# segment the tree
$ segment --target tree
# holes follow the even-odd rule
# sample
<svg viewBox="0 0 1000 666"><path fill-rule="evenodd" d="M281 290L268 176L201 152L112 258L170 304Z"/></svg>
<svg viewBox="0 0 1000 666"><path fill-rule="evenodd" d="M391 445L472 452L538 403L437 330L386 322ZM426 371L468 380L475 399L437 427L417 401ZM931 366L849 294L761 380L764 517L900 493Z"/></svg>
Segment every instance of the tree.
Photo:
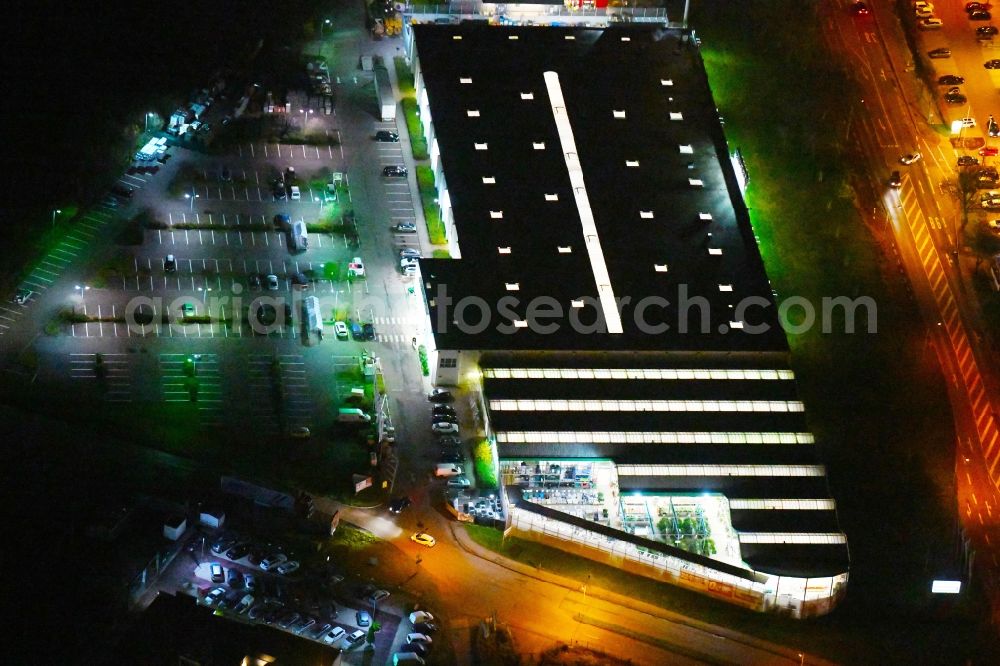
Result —
<svg viewBox="0 0 1000 666"><path fill-rule="evenodd" d="M976 272L980 269L983 261L989 261L994 256L1000 253L1000 236L993 232L986 223L974 225L975 226L967 236L969 246L976 259Z"/></svg>

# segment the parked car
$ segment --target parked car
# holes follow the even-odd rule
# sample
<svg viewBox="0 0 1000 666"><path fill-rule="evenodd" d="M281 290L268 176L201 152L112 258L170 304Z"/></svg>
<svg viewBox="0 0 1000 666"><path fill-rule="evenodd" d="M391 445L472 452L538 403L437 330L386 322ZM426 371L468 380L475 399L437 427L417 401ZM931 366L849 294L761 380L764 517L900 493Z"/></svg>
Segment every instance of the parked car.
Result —
<svg viewBox="0 0 1000 666"><path fill-rule="evenodd" d="M991 26L981 26L976 29L976 34L979 36L993 36L998 34L998 28L995 26L989 25Z"/></svg>
<svg viewBox="0 0 1000 666"><path fill-rule="evenodd" d="M407 652L415 654L422 658L427 656L428 650L428 645L418 642L413 643L408 643L400 646L399 653L407 653Z"/></svg>
<svg viewBox="0 0 1000 666"><path fill-rule="evenodd" d="M212 582L220 583L225 581L225 575L223 567L218 563L212 563L210 566L210 578Z"/></svg>
<svg viewBox="0 0 1000 666"><path fill-rule="evenodd" d="M938 84L941 85L950 85L950 86L963 84L965 81L964 77L959 76L955 75L943 75L938 78Z"/></svg>
<svg viewBox="0 0 1000 666"><path fill-rule="evenodd" d="M398 222L393 228L395 232L400 233L416 233L417 231L416 224L413 222Z"/></svg>
<svg viewBox="0 0 1000 666"><path fill-rule="evenodd" d="M230 568L227 573L226 580L228 585L233 588L241 588L244 584L244 578L242 573L236 569Z"/></svg>
<svg viewBox="0 0 1000 666"><path fill-rule="evenodd" d="M360 323L349 319L347 323L351 333L351 337L357 341L362 341L364 340L362 327Z"/></svg>
<svg viewBox="0 0 1000 666"><path fill-rule="evenodd" d="M433 639L427 635L419 632L413 632L406 635L406 643L420 642L428 644L433 644Z"/></svg>
<svg viewBox="0 0 1000 666"><path fill-rule="evenodd" d="M258 274L254 273L249 275L248 281L249 285L252 289L261 289L262 285L261 276Z"/></svg>
<svg viewBox="0 0 1000 666"><path fill-rule="evenodd" d="M993 147L984 147L979 149L979 155L986 157L996 156L1000 153L1000 149Z"/></svg>
<svg viewBox="0 0 1000 666"><path fill-rule="evenodd" d="M288 561L288 559L286 555L282 553L274 553L260 562L260 568L265 571L270 570Z"/></svg>
<svg viewBox="0 0 1000 666"><path fill-rule="evenodd" d="M338 626L334 626L323 638L324 643L330 644L334 643L345 636L346 632L342 627Z"/></svg>
<svg viewBox="0 0 1000 666"><path fill-rule="evenodd" d="M967 97L960 93L949 93L944 96L945 102L949 104L958 106L963 105L967 103Z"/></svg>
<svg viewBox="0 0 1000 666"><path fill-rule="evenodd" d="M369 603L376 603L381 601L389 597L390 593L383 589L377 589L368 594L368 599Z"/></svg>
<svg viewBox="0 0 1000 666"><path fill-rule="evenodd" d="M13 301L16 304L22 305L26 303L29 299L33 292L31 290L23 289L19 289L15 294Z"/></svg>
<svg viewBox="0 0 1000 666"><path fill-rule="evenodd" d="M376 141L383 142L399 142L399 137L397 133L385 130L380 130L375 133L374 137Z"/></svg>
<svg viewBox="0 0 1000 666"><path fill-rule="evenodd" d="M905 165L910 165L920 160L922 156L920 152L914 152L903 155L900 159L900 162Z"/></svg>
<svg viewBox="0 0 1000 666"><path fill-rule="evenodd" d="M410 258L417 259L422 258L421 252L417 249L411 248L404 248L399 251L400 258Z"/></svg>
<svg viewBox="0 0 1000 666"><path fill-rule="evenodd" d="M365 267L361 257L354 257L348 265L348 276L363 277L365 276Z"/></svg>
<svg viewBox="0 0 1000 666"><path fill-rule="evenodd" d="M295 633L299 634L303 634L317 623L316 618L306 617L297 625L295 629Z"/></svg>
<svg viewBox="0 0 1000 666"><path fill-rule="evenodd" d="M420 610L410 613L409 618L410 622L414 624L419 623L433 622L435 619L433 615L429 612Z"/></svg>
<svg viewBox="0 0 1000 666"><path fill-rule="evenodd" d="M279 284L277 276L273 274L269 274L265 277L267 285L268 290L279 290Z"/></svg>
<svg viewBox="0 0 1000 666"><path fill-rule="evenodd" d="M298 612L288 612L278 618L277 623L279 627L287 629L296 623L300 621L301 617Z"/></svg>
<svg viewBox="0 0 1000 666"><path fill-rule="evenodd" d="M932 50L928 51L928 56L933 59L940 59L949 58L951 55L951 50L947 48L937 48Z"/></svg>
<svg viewBox="0 0 1000 666"><path fill-rule="evenodd" d="M439 403L448 403L454 400L453 394L449 390L438 388L434 388L428 396L429 401Z"/></svg>
<svg viewBox="0 0 1000 666"><path fill-rule="evenodd" d="M981 10L977 10L969 13L969 19L975 21L986 21L991 20L992 17L990 11Z"/></svg>
<svg viewBox="0 0 1000 666"><path fill-rule="evenodd" d="M118 198L127 199L131 199L134 193L133 188L121 184L117 184L111 187L111 194Z"/></svg>
<svg viewBox="0 0 1000 666"><path fill-rule="evenodd" d="M328 631L332 628L332 624L326 622L322 623L318 622L316 624L310 632L311 636L315 639L319 639L327 634Z"/></svg>
<svg viewBox="0 0 1000 666"><path fill-rule="evenodd" d="M369 613L363 610L356 611L356 622L359 627L366 627L370 626L371 622L371 617Z"/></svg>
<svg viewBox="0 0 1000 666"><path fill-rule="evenodd" d="M176 260L174 254L167 254L164 260L164 272L176 272Z"/></svg>
<svg viewBox="0 0 1000 666"><path fill-rule="evenodd" d="M355 631L348 635L346 640L349 645L353 645L359 642L365 638L367 632L360 629Z"/></svg>
<svg viewBox="0 0 1000 666"><path fill-rule="evenodd" d="M383 168L382 173L383 177L406 177L408 174L406 167L401 165L391 165Z"/></svg>
<svg viewBox="0 0 1000 666"><path fill-rule="evenodd" d="M899 189L901 186L901 176L899 171L893 171L890 176L888 183L890 187Z"/></svg>
<svg viewBox="0 0 1000 666"><path fill-rule="evenodd" d="M232 560L238 560L246 556L250 552L251 546L249 543L243 542L245 543L239 543L235 545L226 552L226 557Z"/></svg>
<svg viewBox="0 0 1000 666"><path fill-rule="evenodd" d="M207 594L204 599L205 603L210 605L216 603L223 598L226 593L226 589L223 587L216 587Z"/></svg>
<svg viewBox="0 0 1000 666"><path fill-rule="evenodd" d="M974 166L979 164L979 160L972 156L960 156L957 161L958 166Z"/></svg>
<svg viewBox="0 0 1000 666"><path fill-rule="evenodd" d="M918 23L918 27L923 30L930 30L941 29L943 26L943 22L941 19L934 17L921 19Z"/></svg>
<svg viewBox="0 0 1000 666"><path fill-rule="evenodd" d="M259 579L252 574L246 573L248 574L244 574L244 586L248 591L253 592L258 589Z"/></svg>
<svg viewBox="0 0 1000 666"><path fill-rule="evenodd" d="M442 414L434 413L431 417L431 423L451 423L458 424L459 422L458 418L456 414Z"/></svg>
<svg viewBox="0 0 1000 666"><path fill-rule="evenodd" d="M427 635L437 632L437 625L431 622L427 621L413 623L413 627L414 631Z"/></svg>
<svg viewBox="0 0 1000 666"><path fill-rule="evenodd" d="M282 575L288 575L297 571L300 567L299 562L293 560L287 561L277 566L275 570L278 573Z"/></svg>
<svg viewBox="0 0 1000 666"><path fill-rule="evenodd" d="M432 431L436 434L454 434L459 432L459 426L455 423L444 421L435 421L431 427Z"/></svg>
<svg viewBox="0 0 1000 666"><path fill-rule="evenodd" d="M992 59L983 64L986 69L1000 69L1000 59Z"/></svg>
<svg viewBox="0 0 1000 666"><path fill-rule="evenodd" d="M455 452L443 452L439 454L438 461L440 463L448 463L457 464L464 463L465 457L461 453Z"/></svg>
<svg viewBox="0 0 1000 666"><path fill-rule="evenodd" d="M347 340L349 336L348 331L346 324L342 321L337 320L334 324L334 331L337 338L341 340Z"/></svg>
<svg viewBox="0 0 1000 666"><path fill-rule="evenodd" d="M446 485L451 488L458 488L462 489L471 487L471 482L465 474L449 478Z"/></svg>

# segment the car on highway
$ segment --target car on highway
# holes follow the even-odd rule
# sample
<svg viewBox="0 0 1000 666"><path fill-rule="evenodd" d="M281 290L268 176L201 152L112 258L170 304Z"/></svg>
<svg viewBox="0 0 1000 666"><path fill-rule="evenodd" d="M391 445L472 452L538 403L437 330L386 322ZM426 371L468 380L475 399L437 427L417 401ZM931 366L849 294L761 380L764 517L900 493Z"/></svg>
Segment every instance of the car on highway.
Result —
<svg viewBox="0 0 1000 666"><path fill-rule="evenodd" d="M969 12L969 19L975 21L986 21L991 20L992 17L990 11L980 10Z"/></svg>
<svg viewBox="0 0 1000 666"><path fill-rule="evenodd" d="M920 152L914 152L903 155L900 159L900 162L905 165L910 165L920 160L922 156Z"/></svg>
<svg viewBox="0 0 1000 666"><path fill-rule="evenodd" d="M956 75L943 75L938 78L938 84L941 85L951 85L951 86L963 84L965 81L964 77Z"/></svg>
<svg viewBox="0 0 1000 666"><path fill-rule="evenodd" d="M406 167L401 165L391 165L383 167L382 174L385 177L406 177L408 174Z"/></svg>
<svg viewBox="0 0 1000 666"><path fill-rule="evenodd" d="M918 27L923 30L932 30L941 29L943 26L943 22L940 18L932 17L930 18L923 18L918 23Z"/></svg>
<svg viewBox="0 0 1000 666"><path fill-rule="evenodd" d="M453 394L448 389L434 388L427 397L429 401L437 403L448 403L454 400Z"/></svg>
<svg viewBox="0 0 1000 666"><path fill-rule="evenodd" d="M431 429L436 434L454 434L459 432L459 426L455 423L439 421L432 424Z"/></svg>
<svg viewBox="0 0 1000 666"><path fill-rule="evenodd" d="M267 290L278 290L279 284L277 276L273 274L268 274L265 278L267 285Z"/></svg>
<svg viewBox="0 0 1000 666"><path fill-rule="evenodd" d="M1000 153L1000 149L993 147L984 147L979 149L979 155L985 157L996 156Z"/></svg>
<svg viewBox="0 0 1000 666"><path fill-rule="evenodd" d="M334 322L334 331L337 338L341 340L347 340L349 336L348 331L347 325L342 321L339 320Z"/></svg>
<svg viewBox="0 0 1000 666"><path fill-rule="evenodd" d="M974 166L979 165L979 160L972 156L960 156L957 161L957 165L961 167Z"/></svg>
<svg viewBox="0 0 1000 666"><path fill-rule="evenodd" d="M901 186L901 176L899 171L893 171L890 176L888 183L890 187L899 189Z"/></svg>
<svg viewBox="0 0 1000 666"><path fill-rule="evenodd" d="M995 26L990 25L988 26L981 26L976 28L976 36L992 36L997 35L1000 30Z"/></svg>
<svg viewBox="0 0 1000 666"><path fill-rule="evenodd" d="M413 504L410 498L405 496L404 496L392 499L389 505L389 511L394 514L398 514Z"/></svg>
<svg viewBox="0 0 1000 666"><path fill-rule="evenodd" d="M436 545L436 539L430 535L422 532L418 532L411 535L410 540L420 545L430 548Z"/></svg>
<svg viewBox="0 0 1000 666"><path fill-rule="evenodd" d="M323 638L323 643L332 644L339 640L345 636L346 632L341 626L334 626Z"/></svg>
<svg viewBox="0 0 1000 666"><path fill-rule="evenodd" d="M366 627L370 626L371 622L371 617L369 613L363 610L356 611L356 624L360 627Z"/></svg>
<svg viewBox="0 0 1000 666"><path fill-rule="evenodd" d="M405 258L409 258L418 259L423 257L420 250L412 248L404 248L399 251L399 255L401 259Z"/></svg>
<svg viewBox="0 0 1000 666"><path fill-rule="evenodd" d="M1000 69L1000 59L992 59L983 64L986 69Z"/></svg>
<svg viewBox="0 0 1000 666"><path fill-rule="evenodd" d="M298 561L291 560L282 563L275 568L275 571L279 574L284 575L288 575L293 573L299 569L300 565Z"/></svg>
<svg viewBox="0 0 1000 666"><path fill-rule="evenodd" d="M398 233L417 233L416 224L413 222L401 222L396 224L393 228L394 231Z"/></svg>
<svg viewBox="0 0 1000 666"><path fill-rule="evenodd" d="M870 14L870 10L866 4L866 3L858 1L860 2L854 2L850 7L851 13L855 16L867 16Z"/></svg>
<svg viewBox="0 0 1000 666"><path fill-rule="evenodd" d="M384 142L399 142L399 135L395 132L384 130L380 130L375 133L374 137L375 141Z"/></svg>
<svg viewBox="0 0 1000 666"><path fill-rule="evenodd" d="M273 569L282 564L288 561L288 559L286 555L282 553L273 553L261 561L259 566L263 571L267 571Z"/></svg>
<svg viewBox="0 0 1000 666"><path fill-rule="evenodd" d="M932 59L942 59L951 57L951 49L942 47L928 51L928 56Z"/></svg>

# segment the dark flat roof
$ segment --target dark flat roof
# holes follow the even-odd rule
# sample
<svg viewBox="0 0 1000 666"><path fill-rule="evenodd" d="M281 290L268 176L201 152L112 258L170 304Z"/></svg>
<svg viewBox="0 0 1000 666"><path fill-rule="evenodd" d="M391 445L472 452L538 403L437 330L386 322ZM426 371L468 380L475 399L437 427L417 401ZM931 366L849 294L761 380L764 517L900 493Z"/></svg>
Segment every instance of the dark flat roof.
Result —
<svg viewBox="0 0 1000 666"><path fill-rule="evenodd" d="M774 303L699 55L693 46L681 43L683 32L642 25L604 28L504 27L465 24L413 26L418 56L463 258L420 261L438 349L637 350L787 350L787 342L777 322ZM564 151L576 153L607 272L607 283L622 306L623 333L591 332L573 324L574 316L587 326L599 321L598 288ZM492 310L489 325L479 332L454 325L455 306L445 307L443 292L456 300L477 297ZM575 152L562 144L544 72L556 72L575 145ZM731 328L736 304L753 295L763 306L749 308L741 319L768 328L759 334ZM561 310L560 317L529 316L528 305L546 297ZM528 327L502 332L497 325L515 319L534 324L556 323L556 334ZM667 299L651 304L642 315L649 325L668 324L666 332L636 324L637 305L652 298ZM705 306L682 307L682 289L688 299L699 299ZM479 321L474 309L462 318L470 325ZM512 300L503 312L495 308L505 297ZM691 187L690 178L701 179L704 187ZM625 119L615 119L614 111L625 111ZM586 307L571 307L580 298Z"/></svg>

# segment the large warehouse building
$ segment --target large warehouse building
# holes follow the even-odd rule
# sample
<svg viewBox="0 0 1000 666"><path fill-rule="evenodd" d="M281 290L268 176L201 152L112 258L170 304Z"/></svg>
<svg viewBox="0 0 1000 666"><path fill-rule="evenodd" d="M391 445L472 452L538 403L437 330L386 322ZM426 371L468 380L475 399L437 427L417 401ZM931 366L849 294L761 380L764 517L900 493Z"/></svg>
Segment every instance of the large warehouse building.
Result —
<svg viewBox="0 0 1000 666"><path fill-rule="evenodd" d="M432 340L430 369L437 384L470 386L480 397L482 424L497 449L509 513L509 532L751 608L805 617L827 613L845 593L849 553L789 364L789 350L742 197L742 169L734 167L695 41L688 33L651 26L596 28L508 27L465 24L408 26L407 46L452 259L421 260L420 271Z"/></svg>

